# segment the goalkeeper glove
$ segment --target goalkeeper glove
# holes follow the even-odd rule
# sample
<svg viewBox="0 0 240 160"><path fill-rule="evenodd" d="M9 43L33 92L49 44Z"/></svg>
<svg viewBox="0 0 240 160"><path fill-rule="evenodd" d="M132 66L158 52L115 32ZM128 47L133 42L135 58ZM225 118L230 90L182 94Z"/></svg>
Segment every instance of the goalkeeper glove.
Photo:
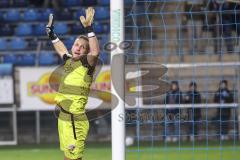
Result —
<svg viewBox="0 0 240 160"><path fill-rule="evenodd" d="M54 19L53 14L50 14L49 16L49 20L47 25L46 26L46 32L49 38L52 42L53 43L55 43L59 41L58 37L57 36L54 32L54 27L53 22L54 24Z"/></svg>
<svg viewBox="0 0 240 160"><path fill-rule="evenodd" d="M88 7L85 12L86 12L86 19L84 16L80 16L80 20L85 29L85 30L87 33L89 38L94 37L95 35L93 31L92 25L94 17L95 11L92 7Z"/></svg>

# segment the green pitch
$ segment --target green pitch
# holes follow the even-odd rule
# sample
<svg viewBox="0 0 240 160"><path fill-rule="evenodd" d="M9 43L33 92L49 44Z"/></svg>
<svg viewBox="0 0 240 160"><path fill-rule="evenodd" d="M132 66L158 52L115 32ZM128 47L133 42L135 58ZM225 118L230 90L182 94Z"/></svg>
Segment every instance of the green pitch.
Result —
<svg viewBox="0 0 240 160"><path fill-rule="evenodd" d="M182 144L180 149L177 144L174 144L166 146L161 145L155 146L150 147L146 145L140 148L134 147L127 148L126 157L127 160L240 160L240 144L227 144L222 144L222 147L219 147L219 145L213 144L208 144L208 148L204 145L199 145L192 148L191 144L183 145ZM4 147L0 147L0 159L5 160L59 160L63 159L63 152L59 151L58 146L54 146L44 145L39 146L35 145L36 146L24 146ZM111 160L111 149L110 144L88 144L86 150L84 160Z"/></svg>

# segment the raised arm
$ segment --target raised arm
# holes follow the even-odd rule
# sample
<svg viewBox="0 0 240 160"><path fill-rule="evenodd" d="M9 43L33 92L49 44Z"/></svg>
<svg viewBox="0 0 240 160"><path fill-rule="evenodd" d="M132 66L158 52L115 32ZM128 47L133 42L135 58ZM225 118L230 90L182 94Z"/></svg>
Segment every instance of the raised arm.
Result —
<svg viewBox="0 0 240 160"><path fill-rule="evenodd" d="M67 49L63 43L57 36L54 32L54 19L53 14L50 14L49 17L49 21L46 27L46 31L49 38L51 40L56 51L60 56L62 59L63 57L64 53L65 54L70 57L71 57L71 54L69 54Z"/></svg>
<svg viewBox="0 0 240 160"><path fill-rule="evenodd" d="M86 18L83 16L80 17L80 20L84 27L86 31L88 36L89 42L90 51L87 57L89 65L95 65L97 62L100 51L98 40L94 32L92 27L92 23L94 18L95 11L92 7L88 7L86 11Z"/></svg>

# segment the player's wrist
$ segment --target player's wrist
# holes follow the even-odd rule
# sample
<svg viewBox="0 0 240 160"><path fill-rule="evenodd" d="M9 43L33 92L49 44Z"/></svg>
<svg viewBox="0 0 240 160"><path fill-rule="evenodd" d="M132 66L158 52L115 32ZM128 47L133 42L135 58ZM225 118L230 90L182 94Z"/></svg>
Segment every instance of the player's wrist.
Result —
<svg viewBox="0 0 240 160"><path fill-rule="evenodd" d="M95 37L95 34L92 26L87 26L86 28L85 26L85 31L87 34L87 36L88 38Z"/></svg>
<svg viewBox="0 0 240 160"><path fill-rule="evenodd" d="M89 32L91 33L87 33L87 37L90 38L95 37L96 36L94 32Z"/></svg>
<svg viewBox="0 0 240 160"><path fill-rule="evenodd" d="M49 39L52 41L54 41L58 39L58 36L54 33L53 33L49 35Z"/></svg>
<svg viewBox="0 0 240 160"><path fill-rule="evenodd" d="M93 28L91 24L90 26L86 26L85 29L86 33L88 33L93 32Z"/></svg>
<svg viewBox="0 0 240 160"><path fill-rule="evenodd" d="M57 37L53 39L50 38L52 43L56 43L61 40Z"/></svg>
<svg viewBox="0 0 240 160"><path fill-rule="evenodd" d="M53 28L48 28L47 26L47 30L48 36L51 41L55 41L59 40L57 35L54 33Z"/></svg>

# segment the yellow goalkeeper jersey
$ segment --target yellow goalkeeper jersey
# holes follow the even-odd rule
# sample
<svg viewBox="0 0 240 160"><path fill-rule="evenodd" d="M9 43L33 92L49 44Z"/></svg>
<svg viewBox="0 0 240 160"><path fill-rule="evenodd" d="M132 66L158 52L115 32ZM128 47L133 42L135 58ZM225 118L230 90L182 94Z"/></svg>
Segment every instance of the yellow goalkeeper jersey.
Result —
<svg viewBox="0 0 240 160"><path fill-rule="evenodd" d="M85 112L85 106L87 102L91 84L93 79L92 76L94 68L92 66L88 65L86 57L82 57L79 61L74 61L70 58L65 59L65 64L61 67L63 67L61 71L61 79L59 87L57 94L55 98L56 103L60 106L65 110L73 114L81 114Z"/></svg>

